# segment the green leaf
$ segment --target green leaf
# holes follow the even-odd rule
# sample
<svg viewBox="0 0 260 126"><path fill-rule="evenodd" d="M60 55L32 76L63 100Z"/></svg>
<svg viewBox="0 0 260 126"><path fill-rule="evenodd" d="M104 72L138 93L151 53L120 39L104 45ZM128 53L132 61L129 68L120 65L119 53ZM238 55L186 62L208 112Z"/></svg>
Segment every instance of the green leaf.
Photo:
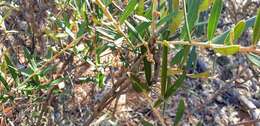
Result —
<svg viewBox="0 0 260 126"><path fill-rule="evenodd" d="M172 20L172 18L176 17L178 13L174 11L174 12L169 13L168 15L161 18L156 25L158 27L164 24L165 23L166 23Z"/></svg>
<svg viewBox="0 0 260 126"><path fill-rule="evenodd" d="M52 82L48 83L52 85L57 84L70 78L67 77L63 77L50 81Z"/></svg>
<svg viewBox="0 0 260 126"><path fill-rule="evenodd" d="M99 56L109 48L109 45L107 44L103 44L105 45L101 45L96 48L96 55L98 55Z"/></svg>
<svg viewBox="0 0 260 126"><path fill-rule="evenodd" d="M53 47L48 47L47 53L45 57L47 58L45 59L51 59L53 57L55 48Z"/></svg>
<svg viewBox="0 0 260 126"><path fill-rule="evenodd" d="M148 84L148 85L152 85L151 82L152 70L152 66L151 62L147 61L147 58L145 58L144 61L144 68L146 80Z"/></svg>
<svg viewBox="0 0 260 126"><path fill-rule="evenodd" d="M199 78L208 78L209 76L209 72L207 71L205 72L193 74L188 74L187 76L192 78L196 78L194 79Z"/></svg>
<svg viewBox="0 0 260 126"><path fill-rule="evenodd" d="M88 18L87 20L86 18L82 23L78 24L78 27L79 29L77 33L77 36L81 36L85 33L90 29L89 26ZM58 37L57 34L56 37ZM85 11L84 13L86 13ZM85 17L87 18L87 16ZM62 35L62 37L63 37L63 36Z"/></svg>
<svg viewBox="0 0 260 126"><path fill-rule="evenodd" d="M150 87L151 83L152 69L152 63L147 60L147 57L146 57L144 58L143 59L144 65L144 69L146 80L146 81ZM142 55L146 55L147 51L146 47L144 46L142 46L141 49Z"/></svg>
<svg viewBox="0 0 260 126"><path fill-rule="evenodd" d="M115 39L117 34L113 31L109 29L102 27L96 27L96 31L103 35L103 36L107 37L111 39Z"/></svg>
<svg viewBox="0 0 260 126"><path fill-rule="evenodd" d="M179 102L177 109L176 116L174 122L174 126L178 126L178 124L181 120L183 116L185 109L185 104L183 99L182 98Z"/></svg>
<svg viewBox="0 0 260 126"><path fill-rule="evenodd" d="M192 46L184 46L184 48L179 51L172 60L172 65L176 65L174 64L180 65L178 66L182 68L185 64L190 53L190 47Z"/></svg>
<svg viewBox="0 0 260 126"><path fill-rule="evenodd" d="M260 9L259 7L257 14L256 20L254 25L253 34L253 43L251 44L256 45L260 38Z"/></svg>
<svg viewBox="0 0 260 126"><path fill-rule="evenodd" d="M140 93L145 91L149 91L147 90L149 89L147 85L140 82L140 81L135 75L131 74L130 79L132 83L133 88L136 92Z"/></svg>
<svg viewBox="0 0 260 126"><path fill-rule="evenodd" d="M129 27L129 37L132 41L133 37L137 37L135 38L139 39L143 37L146 30L148 30L148 29L151 24L151 22L144 22L140 24L135 27L132 27L136 29L135 30ZM128 26L128 23L125 24ZM140 34L141 37L139 37Z"/></svg>
<svg viewBox="0 0 260 126"><path fill-rule="evenodd" d="M186 22L187 24L188 22L188 27L183 27L182 30L181 35L183 39L184 37L184 40L190 39L189 36L188 29L190 33L197 21L198 17L199 8L201 1L202 0L190 0L187 5L188 5L187 12L188 10L188 14L186 15L187 17L187 22L185 21L185 25L183 26L186 26L187 25Z"/></svg>
<svg viewBox="0 0 260 126"><path fill-rule="evenodd" d="M169 98L170 96L174 94L177 90L178 89L180 88L183 82L186 77L185 73L184 75L183 73L175 82L174 84L168 87L166 92L165 95L165 99Z"/></svg>
<svg viewBox="0 0 260 126"><path fill-rule="evenodd" d="M161 70L161 96L163 96L164 98L165 94L167 87L167 74L168 60L167 62L168 58L168 50L169 46L167 41L163 41L163 45L162 43L163 49L162 59Z"/></svg>
<svg viewBox="0 0 260 126"><path fill-rule="evenodd" d="M237 40L242 34L245 29L246 25L246 24L245 20L240 20L242 21L239 21L236 25L234 29L234 39Z"/></svg>
<svg viewBox="0 0 260 126"><path fill-rule="evenodd" d="M183 19L183 17L184 15L182 10L178 10L180 11L177 11L177 14L173 16L172 20L169 27L170 28L170 32L173 33L177 32L176 31L179 27L180 26Z"/></svg>
<svg viewBox="0 0 260 126"><path fill-rule="evenodd" d="M195 68L196 64L197 56L196 48L197 47L193 46L189 55L188 64L187 62L187 66L188 70L190 68Z"/></svg>
<svg viewBox="0 0 260 126"><path fill-rule="evenodd" d="M2 74L2 72L0 72L0 80L4 86L7 91L11 90L10 89L10 87L5 79Z"/></svg>
<svg viewBox="0 0 260 126"><path fill-rule="evenodd" d="M179 65L182 61L183 59L184 51L182 48L173 58L171 62L171 65L175 65L175 64Z"/></svg>
<svg viewBox="0 0 260 126"><path fill-rule="evenodd" d="M190 50L191 46L189 45L185 46L184 45L183 51L184 49L183 53L183 57L182 55L183 59L180 64L182 68L184 66L186 62L190 62L186 60L188 60L189 53L190 55Z"/></svg>
<svg viewBox="0 0 260 126"><path fill-rule="evenodd" d="M250 61L258 67L260 68L260 56L252 53L248 54L247 53L247 57L249 60Z"/></svg>
<svg viewBox="0 0 260 126"><path fill-rule="evenodd" d="M230 29L224 32L224 33L217 36L212 39L212 43L217 44L224 44L224 42L226 38L227 34L228 35L230 31ZM256 19L255 15L254 17L250 18L244 22L246 23L245 30L248 29L248 28L253 26Z"/></svg>
<svg viewBox="0 0 260 126"><path fill-rule="evenodd" d="M105 75L103 73L99 72L98 75L97 79L98 81L98 86L99 88L103 88L104 87L104 83Z"/></svg>
<svg viewBox="0 0 260 126"><path fill-rule="evenodd" d="M34 70L31 66L30 63L28 66L30 67L25 68L20 70L22 75L28 77L32 74L33 74Z"/></svg>
<svg viewBox="0 0 260 126"><path fill-rule="evenodd" d="M179 0L168 0L169 12L178 11L179 9Z"/></svg>
<svg viewBox="0 0 260 126"><path fill-rule="evenodd" d="M44 84L44 85L38 85L39 86L33 89L50 89L53 86L57 85L60 88L61 85L65 86L65 85L63 85L64 83L62 84L63 81L65 81L69 79L69 77L61 77L51 81L51 82L49 82L47 84ZM25 89L22 90L29 90L25 88Z"/></svg>
<svg viewBox="0 0 260 126"><path fill-rule="evenodd" d="M51 65L45 68L41 71L39 73L40 76L44 76L49 73L54 71L56 67L56 65Z"/></svg>
<svg viewBox="0 0 260 126"><path fill-rule="evenodd" d="M119 21L121 25L128 17L128 16L132 15L131 14L135 9L138 2L137 0L130 0L128 4L123 12L124 13L120 16Z"/></svg>
<svg viewBox="0 0 260 126"><path fill-rule="evenodd" d="M246 25L246 24L245 20L242 20L238 22L234 28L234 30L230 30L234 32L234 34L233 38L230 38L231 33L230 32L226 38L225 42L227 45L234 44L237 39L241 36L245 29ZM230 41L232 40L235 42Z"/></svg>
<svg viewBox="0 0 260 126"><path fill-rule="evenodd" d="M9 71L12 77L16 83L17 85L19 82L18 73L16 69L12 63L10 59L7 55L4 55L5 61L8 67L8 71Z"/></svg>
<svg viewBox="0 0 260 126"><path fill-rule="evenodd" d="M151 22L151 20L143 16L138 15L134 15L134 18L136 18L136 22L140 21L141 22Z"/></svg>
<svg viewBox="0 0 260 126"><path fill-rule="evenodd" d="M82 4L80 12L81 16L85 19L87 18L87 14L86 16L87 12L87 8L86 1L84 0L82 2ZM80 34L79 36L81 36Z"/></svg>
<svg viewBox="0 0 260 126"><path fill-rule="evenodd" d="M29 50L27 49L29 48L24 47L23 50L24 48L24 52L25 58L26 58L28 62L30 62L32 58L32 56Z"/></svg>
<svg viewBox="0 0 260 126"><path fill-rule="evenodd" d="M207 31L208 29L208 39L209 41L212 40L212 39L214 36L215 31L217 27L219 18L221 13L221 11L223 7L223 1L221 0L215 0L213 6L211 10L209 19L208 24Z"/></svg>
<svg viewBox="0 0 260 126"><path fill-rule="evenodd" d="M149 19L152 20L152 7L154 6L149 6L146 10L144 16Z"/></svg>
<svg viewBox="0 0 260 126"><path fill-rule="evenodd" d="M227 45L233 45L234 39L234 29L232 28L229 33L225 40L224 44Z"/></svg>
<svg viewBox="0 0 260 126"><path fill-rule="evenodd" d="M5 23L4 25L4 20L9 17L12 13L13 9L7 9L9 10L5 13L3 17L1 15L0 18L0 28L4 28L2 29L6 30Z"/></svg>
<svg viewBox="0 0 260 126"><path fill-rule="evenodd" d="M154 104L153 106L154 108L159 107L162 102L163 102L165 101L161 98L159 98Z"/></svg>
<svg viewBox="0 0 260 126"><path fill-rule="evenodd" d="M144 11L144 4L145 0L139 0L138 8L137 9L137 13L138 15L142 15L143 17Z"/></svg>
<svg viewBox="0 0 260 126"><path fill-rule="evenodd" d="M73 0L73 1L78 13L80 14L81 8L84 3L83 4L81 0Z"/></svg>
<svg viewBox="0 0 260 126"><path fill-rule="evenodd" d="M205 11L208 10L209 6L211 5L214 0L203 0L199 7L199 12Z"/></svg>
<svg viewBox="0 0 260 126"><path fill-rule="evenodd" d="M213 47L214 51L221 54L222 55L227 56L228 55L232 55L238 52L239 52L240 48L240 46L238 45L229 45L231 46L219 47Z"/></svg>
<svg viewBox="0 0 260 126"><path fill-rule="evenodd" d="M178 0L173 0L172 6L174 10L174 11L178 11L179 9L179 5L180 1Z"/></svg>
<svg viewBox="0 0 260 126"><path fill-rule="evenodd" d="M133 33L134 34L136 38L137 38L142 42L144 42L143 38L141 36L137 30L136 30L134 26L127 21L125 21L125 23L128 27L132 34Z"/></svg>

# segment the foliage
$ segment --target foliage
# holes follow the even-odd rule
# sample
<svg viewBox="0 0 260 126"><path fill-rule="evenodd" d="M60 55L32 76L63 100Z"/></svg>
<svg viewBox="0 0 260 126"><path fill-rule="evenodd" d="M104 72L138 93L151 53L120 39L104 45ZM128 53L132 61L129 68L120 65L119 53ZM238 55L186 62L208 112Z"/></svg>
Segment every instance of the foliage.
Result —
<svg viewBox="0 0 260 126"><path fill-rule="evenodd" d="M142 93L148 96L151 91L155 90L154 85L160 82L160 96L150 104L151 107L160 107L162 103L166 104L168 100L181 89L187 78L208 78L208 72L202 73L189 73L189 70L195 68L200 47L212 49L216 53L221 55L228 56L240 53L247 55L248 59L259 67L259 57L260 51L257 45L259 41L260 31L260 10L259 8L257 16L247 20L242 20L229 30L222 33L217 32L219 21L223 7L223 0L201 0L197 1L191 0L163 0L159 1L155 0L146 1L142 0L129 0L128 4L119 1L101 0L59 0L51 2L59 12L45 13L49 16L45 19L48 22L44 29L37 28L36 18L32 17L31 20L27 20L29 27L27 31L32 40L31 45L36 41L40 43L40 36L44 37L52 44L42 52L38 50L33 50L28 47L24 47L23 54L25 61L22 63L23 67L19 67L19 57L15 57L8 49L3 50L5 54L1 54L0 82L4 89L0 94L1 102L11 100L16 97L22 96L32 99L42 93L60 96L64 93L64 87L60 86L66 82L66 86L78 82L77 80L84 78L89 78L79 82L94 83L100 89L105 89L107 85L106 80L112 78L120 82L119 77L114 77L112 69L116 69L121 72L121 75L129 79L133 87L137 92ZM91 123L113 99L127 88L129 88L129 84L124 85L125 81L119 84L113 84L111 89L101 102L93 107L103 109L94 111L92 116L85 124ZM9 18L11 11L24 11L22 7L12 9L17 6L23 6L18 3L3 2L5 6L6 15L2 15L1 22L10 22ZM253 28L252 41L251 45L246 47L237 44L237 40L242 36L244 31L249 28ZM83 64L87 64L92 67L93 74L89 75L79 75L75 76L77 72L72 75L72 71L78 67L74 60ZM178 125L185 113L185 103L183 98L179 102L174 125ZM197 34L198 26L201 22L198 18L206 11L210 12L205 23L201 23L203 27L207 27L206 36ZM3 24L1 28L4 32L4 36L17 30L17 34L21 34L22 31ZM9 93L12 89L19 92L20 95ZM106 54L110 54L107 62L103 58ZM45 102L47 98L39 97L41 102ZM107 68L110 70L109 74L105 72ZM44 107L40 111L47 112ZM58 66L62 61L63 67ZM168 54L174 54L173 58ZM36 35L38 40L34 40ZM41 116L37 118L41 121Z"/></svg>

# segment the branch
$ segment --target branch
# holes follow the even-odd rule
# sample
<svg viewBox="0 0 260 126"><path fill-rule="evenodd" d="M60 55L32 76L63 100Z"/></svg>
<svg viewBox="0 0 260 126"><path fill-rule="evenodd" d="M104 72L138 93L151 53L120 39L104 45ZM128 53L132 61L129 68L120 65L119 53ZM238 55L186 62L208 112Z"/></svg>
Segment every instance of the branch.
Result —
<svg viewBox="0 0 260 126"><path fill-rule="evenodd" d="M194 40L190 42L188 41L168 41L169 44L176 45L186 45L197 46L203 48L210 48L214 49L215 48L228 47L228 45L217 44L213 44L205 42L201 42L195 41ZM260 55L260 49L257 48L252 46L246 47L238 45L240 49L239 52L242 53L254 53ZM157 41L158 43L162 43L162 41Z"/></svg>

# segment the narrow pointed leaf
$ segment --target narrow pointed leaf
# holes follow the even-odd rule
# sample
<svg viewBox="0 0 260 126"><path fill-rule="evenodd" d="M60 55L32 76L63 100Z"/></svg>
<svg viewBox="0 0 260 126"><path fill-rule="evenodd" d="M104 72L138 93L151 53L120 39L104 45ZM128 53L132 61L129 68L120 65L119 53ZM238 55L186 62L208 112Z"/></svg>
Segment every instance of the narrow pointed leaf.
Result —
<svg viewBox="0 0 260 126"><path fill-rule="evenodd" d="M257 14L256 20L254 25L253 34L253 43L251 44L256 45L260 38L260 9L259 7Z"/></svg>
<svg viewBox="0 0 260 126"><path fill-rule="evenodd" d="M223 7L223 1L221 0L215 0L213 6L211 10L209 19L208 24L207 31L208 29L208 40L212 40L212 39L214 36L215 31L217 27L218 22L221 12L221 11Z"/></svg>
<svg viewBox="0 0 260 126"><path fill-rule="evenodd" d="M234 41L233 43L234 39L234 29L232 28L229 33L225 40L225 43L223 44L228 45L233 45Z"/></svg>
<svg viewBox="0 0 260 126"><path fill-rule="evenodd" d="M137 10L137 14L139 15L143 15L144 13L144 4L145 0L139 0L139 2Z"/></svg>
<svg viewBox="0 0 260 126"><path fill-rule="evenodd" d="M148 61L146 56L143 60L144 64L144 69L146 81L147 81L148 85L151 85L151 81L152 71L152 66L151 62ZM141 48L142 55L146 55L147 51L146 53L147 49L143 46Z"/></svg>
<svg viewBox="0 0 260 126"><path fill-rule="evenodd" d="M184 17L183 12L184 11L179 10L176 15L173 16L175 17L173 17L169 27L170 27L170 31L171 33L175 33L176 31L179 27L180 26L183 19L183 15Z"/></svg>
<svg viewBox="0 0 260 126"><path fill-rule="evenodd" d="M236 40L241 36L245 29L246 25L246 24L245 20L240 20L242 21L239 21L236 25L234 29L234 39Z"/></svg>
<svg viewBox="0 0 260 126"><path fill-rule="evenodd" d="M104 36L111 39L115 39L115 38L117 34L113 31L109 29L102 27L96 27L96 31L103 35Z"/></svg>
<svg viewBox="0 0 260 126"><path fill-rule="evenodd" d="M233 30L231 29L230 33L228 34L225 40L225 44L228 45L230 45L232 42L234 44L237 39L241 36L244 31L246 27L246 23L245 20L240 20L242 21L239 21L236 25ZM233 36L234 37L229 36L232 34L231 32L233 32Z"/></svg>
<svg viewBox="0 0 260 126"><path fill-rule="evenodd" d="M5 79L2 74L2 72L0 72L0 80L1 82L4 86L7 91L11 90L10 89L10 87Z"/></svg>
<svg viewBox="0 0 260 126"><path fill-rule="evenodd" d="M185 104L183 99L182 98L179 102L177 109L176 116L174 122L174 126L178 126L178 125L182 118L184 114L185 108Z"/></svg>
<svg viewBox="0 0 260 126"><path fill-rule="evenodd" d="M200 5L199 10L200 12L208 10L209 6L211 5L214 0L203 0L201 4Z"/></svg>
<svg viewBox="0 0 260 126"><path fill-rule="evenodd" d="M227 56L228 55L232 55L238 52L239 52L240 48L240 46L238 45L229 45L231 46L219 47L214 47L214 51L221 54L222 55Z"/></svg>
<svg viewBox="0 0 260 126"><path fill-rule="evenodd" d="M54 71L56 67L56 65L51 65L45 68L40 72L39 73L40 76L45 76L45 75Z"/></svg>
<svg viewBox="0 0 260 126"><path fill-rule="evenodd" d="M233 45L235 37L234 39L235 34L234 36L234 30L231 30L230 35L228 36L230 36L229 40L231 45Z"/></svg>
<svg viewBox="0 0 260 126"><path fill-rule="evenodd" d="M224 44L224 42L226 38L226 37L229 33L231 29L228 30L221 34L217 36L212 39L212 43L217 44ZM253 26L256 19L256 16L255 16L253 17L252 17L246 20L245 23L246 23L245 30L248 29L248 28Z"/></svg>
<svg viewBox="0 0 260 126"><path fill-rule="evenodd" d="M97 80L98 82L98 86L99 88L103 88L104 86L105 75L103 73L99 72Z"/></svg>
<svg viewBox="0 0 260 126"><path fill-rule="evenodd" d="M147 90L149 89L147 85L140 82L140 81L136 76L132 75L131 74L130 79L132 83L133 88L136 92L140 93L145 91L149 91Z"/></svg>
<svg viewBox="0 0 260 126"><path fill-rule="evenodd" d="M183 58L184 51L182 48L173 58L171 62L171 65L173 65L177 64L178 65L182 62Z"/></svg>
<svg viewBox="0 0 260 126"><path fill-rule="evenodd" d="M192 34L188 32L191 32L194 26L197 21L198 18L199 8L201 1L202 0L190 0L190 2L189 0L187 4L188 6L187 10L188 14L186 15L187 17L187 23L185 20L185 24L183 28L182 29L181 35L184 40L191 39L189 38L189 34ZM188 28L187 26L188 23Z"/></svg>
<svg viewBox="0 0 260 126"><path fill-rule="evenodd" d="M29 50L27 49L29 48L24 47L24 52L25 58L26 58L28 62L30 62L32 58L32 56Z"/></svg>
<svg viewBox="0 0 260 126"><path fill-rule="evenodd" d="M132 15L131 14L134 10L135 9L138 2L137 0L130 0L128 4L123 12L124 13L120 16L119 21L121 25L128 17L128 16Z"/></svg>
<svg viewBox="0 0 260 126"><path fill-rule="evenodd" d="M131 33L133 33L137 39L138 39L142 42L144 42L144 41L140 34L139 33L132 24L127 21L125 21L125 23L128 27Z"/></svg>
<svg viewBox="0 0 260 126"><path fill-rule="evenodd" d="M129 27L129 38L132 40L133 37L136 37L137 39L141 38L138 36L140 35L142 39L142 36L144 36L145 31L148 30L148 29L151 24L151 22L144 22L140 24L135 27L134 27L136 31L135 31ZM128 26L128 23L125 24Z"/></svg>
<svg viewBox="0 0 260 126"><path fill-rule="evenodd" d="M17 85L19 80L18 79L18 75L17 71L12 63L10 59L7 55L4 56L5 60L5 61L8 67L8 71L9 71L12 77L16 83Z"/></svg>
<svg viewBox="0 0 260 126"><path fill-rule="evenodd" d="M175 20L175 17L177 17L179 12L178 11L174 11L170 13L166 16L165 16L159 20L157 24L155 25L158 27L164 24L165 23L172 21L173 17Z"/></svg>
<svg viewBox="0 0 260 126"><path fill-rule="evenodd" d="M209 72L207 71L205 72L193 74L188 74L187 76L195 79L198 78L208 78L209 76Z"/></svg>
<svg viewBox="0 0 260 126"><path fill-rule="evenodd" d="M170 96L174 94L177 90L178 89L180 88L182 84L186 77L186 75L184 74L182 75L176 80L174 84L168 87L166 92L165 95L165 99L169 98Z"/></svg>
<svg viewBox="0 0 260 126"><path fill-rule="evenodd" d="M196 64L197 56L196 48L197 47L193 46L189 55L188 64L187 62L187 67L188 69L192 69L195 68Z"/></svg>
<svg viewBox="0 0 260 126"><path fill-rule="evenodd" d="M178 0L173 0L172 6L173 6L174 11L178 11L179 9L179 5L180 1Z"/></svg>
<svg viewBox="0 0 260 126"><path fill-rule="evenodd" d="M251 53L247 55L247 57L249 60L250 61L258 67L260 68L260 56L252 53Z"/></svg>
<svg viewBox="0 0 260 126"><path fill-rule="evenodd" d="M156 108L160 106L160 105L164 100L161 98L160 98L154 103L153 107Z"/></svg>
<svg viewBox="0 0 260 126"><path fill-rule="evenodd" d="M168 75L171 76L181 75L183 72L183 70L179 67L175 67L168 69Z"/></svg>
<svg viewBox="0 0 260 126"><path fill-rule="evenodd" d="M166 88L167 90L167 72L168 60L167 62L168 56L168 47L169 49L168 45L169 46L167 41L163 41L163 45L162 43L163 49L162 59L161 70L161 96L165 96Z"/></svg>

